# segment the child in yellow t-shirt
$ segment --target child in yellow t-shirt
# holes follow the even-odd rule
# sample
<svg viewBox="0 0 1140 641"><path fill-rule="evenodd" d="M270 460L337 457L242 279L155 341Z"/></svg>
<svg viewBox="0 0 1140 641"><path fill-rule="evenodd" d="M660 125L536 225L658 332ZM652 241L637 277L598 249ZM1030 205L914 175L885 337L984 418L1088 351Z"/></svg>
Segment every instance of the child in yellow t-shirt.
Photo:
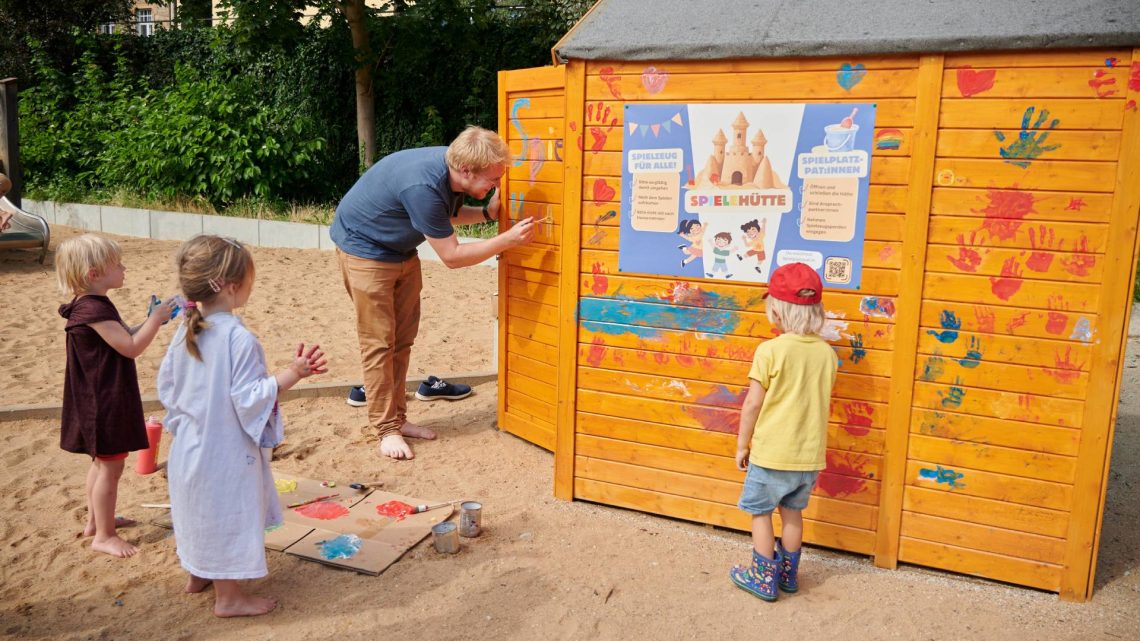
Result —
<svg viewBox="0 0 1140 641"><path fill-rule="evenodd" d="M735 585L767 601L776 601L779 589L789 593L798 590L797 577L803 531L802 515L820 471L826 467L827 425L831 392L839 363L833 348L819 336L825 320L821 303L822 285L818 272L804 263L793 263L781 266L772 273L765 296L768 319L782 334L757 346L749 376L749 389L742 408L736 456L737 467L747 473L738 507L752 515L752 563L747 567L735 566L729 573ZM775 539L771 512L780 510L782 525L781 540Z"/></svg>

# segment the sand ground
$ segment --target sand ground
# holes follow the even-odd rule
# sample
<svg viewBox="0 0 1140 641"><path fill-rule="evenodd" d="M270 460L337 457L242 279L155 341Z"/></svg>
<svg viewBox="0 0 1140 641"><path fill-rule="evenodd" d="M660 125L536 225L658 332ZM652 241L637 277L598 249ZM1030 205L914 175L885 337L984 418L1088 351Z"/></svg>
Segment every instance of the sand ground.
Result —
<svg viewBox="0 0 1140 641"><path fill-rule="evenodd" d="M379 458L363 410L347 407L340 398L296 399L283 404L288 441L276 451L274 466L288 473L343 482L380 478L392 492L435 499L472 497L484 501L484 536L467 541L456 556L439 555L426 539L377 578L268 552L270 575L247 587L280 598L279 611L255 619L217 620L211 614L212 591L186 596L171 532L144 521L153 513L138 504L166 501L165 470L138 477L131 458L120 487L119 512L144 522L121 533L143 547L140 555L124 561L93 553L75 535L85 520L83 482L87 459L59 451L56 420L32 419L0 422L0 503L0 639L275 639L285 641L376 639L762 639L766 638L913 639L1019 639L1139 639L1140 631L1140 381L1140 336L1129 346L1093 600L1085 604L1064 603L1052 594L913 567L879 570L865 557L810 547L804 556L800 593L767 605L731 586L726 569L748 557L748 537L739 533L582 502L567 503L552 498L552 455L495 428L496 384L479 385L471 398L460 402L411 403L410 416L442 433L438 442L415 442L417 459L400 463ZM331 369L324 382L348 382L360 379L352 315L332 254L308 250L254 249L259 278L244 320L260 336L271 363L281 363L296 340L319 341L330 351ZM22 252L1 252L0 265L0 359L6 363L0 406L56 401L64 364L62 321L54 311L63 298L53 288L53 275ZM424 324L413 354L412 372L440 374L494 370L491 307L497 279L491 267L454 271L429 263L425 265ZM128 286L112 295L129 323L141 320L148 294L172 292L171 258L178 243L123 238ZM150 394L170 330L138 361L143 394ZM55 227L58 238L74 232Z"/></svg>

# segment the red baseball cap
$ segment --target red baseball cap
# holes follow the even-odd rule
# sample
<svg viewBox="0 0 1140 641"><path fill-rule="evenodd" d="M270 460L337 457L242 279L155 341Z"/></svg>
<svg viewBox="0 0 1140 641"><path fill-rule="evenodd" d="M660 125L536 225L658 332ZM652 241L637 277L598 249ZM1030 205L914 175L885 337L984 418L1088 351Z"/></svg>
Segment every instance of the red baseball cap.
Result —
<svg viewBox="0 0 1140 641"><path fill-rule="evenodd" d="M770 295L778 300L801 305L808 305L819 303L822 298L822 285L820 277L816 270L804 263L796 262L780 266L771 273L765 298ZM812 294L805 296L799 295L802 290L809 290Z"/></svg>

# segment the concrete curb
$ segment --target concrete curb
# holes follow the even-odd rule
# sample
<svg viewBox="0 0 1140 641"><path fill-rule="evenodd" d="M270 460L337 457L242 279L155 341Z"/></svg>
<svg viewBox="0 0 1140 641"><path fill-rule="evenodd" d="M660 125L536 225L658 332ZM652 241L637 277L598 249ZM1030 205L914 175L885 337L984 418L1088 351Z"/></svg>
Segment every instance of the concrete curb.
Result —
<svg viewBox="0 0 1140 641"><path fill-rule="evenodd" d="M110 206L52 202L23 199L23 209L44 217L50 224L67 226L88 231L102 232L119 235L166 240L185 240L197 234L206 233L228 236L254 246L330 250L335 249L327 225L323 225L189 213L158 211ZM439 257L427 242L418 251L421 260L441 262ZM488 266L497 266L497 257L492 257L479 264ZM477 242L481 239L460 237L458 241L462 244Z"/></svg>
<svg viewBox="0 0 1140 641"><path fill-rule="evenodd" d="M285 401L303 398L345 398L351 387L361 385L359 382L340 382L338 383L322 383L295 387L280 394L280 400ZM28 405L0 406L0 423L28 419L60 418L62 406L58 404L30 404ZM484 372L449 375L444 377L448 382L465 384L473 387L497 380L497 372ZM166 411L154 395L148 395L143 398L144 413L158 413ZM406 392L410 393L415 391L423 379L419 378L408 378L405 383Z"/></svg>

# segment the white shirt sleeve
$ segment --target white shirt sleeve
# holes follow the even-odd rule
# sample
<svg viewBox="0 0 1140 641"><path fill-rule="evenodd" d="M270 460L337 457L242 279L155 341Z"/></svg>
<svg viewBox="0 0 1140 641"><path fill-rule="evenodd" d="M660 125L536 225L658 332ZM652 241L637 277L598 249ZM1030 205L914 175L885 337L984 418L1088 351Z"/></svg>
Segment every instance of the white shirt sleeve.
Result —
<svg viewBox="0 0 1140 641"><path fill-rule="evenodd" d="M230 394L234 409L243 431L260 447L273 447L284 440L283 425L277 406L278 387L276 379L268 374L263 349L251 332L238 330L231 337L232 370L231 375L232 384Z"/></svg>

